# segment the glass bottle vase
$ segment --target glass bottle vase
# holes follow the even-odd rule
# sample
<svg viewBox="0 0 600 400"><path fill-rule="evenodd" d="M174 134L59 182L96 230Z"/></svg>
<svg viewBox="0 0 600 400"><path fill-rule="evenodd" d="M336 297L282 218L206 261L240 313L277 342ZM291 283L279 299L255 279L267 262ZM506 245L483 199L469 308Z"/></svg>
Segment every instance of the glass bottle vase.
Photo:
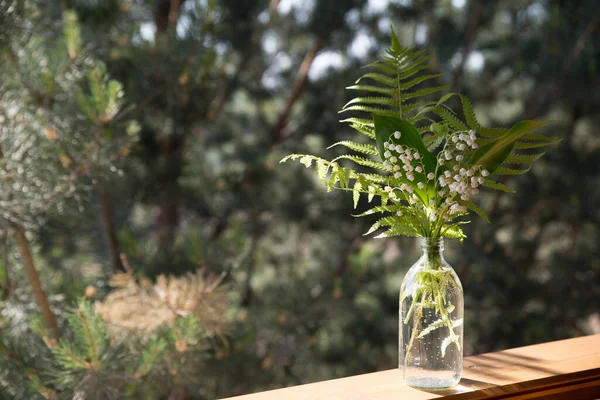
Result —
<svg viewBox="0 0 600 400"><path fill-rule="evenodd" d="M410 269L405 276L400 290L399 333L399 367L406 384L413 387L432 390L454 387L461 379L463 358L462 352L463 340L463 289L457 274L443 257L443 239L422 238L422 256Z"/></svg>

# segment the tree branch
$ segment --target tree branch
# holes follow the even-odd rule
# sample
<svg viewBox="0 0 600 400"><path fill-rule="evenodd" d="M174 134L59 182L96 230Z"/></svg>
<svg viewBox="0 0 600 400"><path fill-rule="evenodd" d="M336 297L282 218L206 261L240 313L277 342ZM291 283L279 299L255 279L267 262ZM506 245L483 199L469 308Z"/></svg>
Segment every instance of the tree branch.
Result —
<svg viewBox="0 0 600 400"><path fill-rule="evenodd" d="M292 92L275 123L272 129L270 141L271 145L276 144L284 138L283 131L286 125L294 105L298 101L306 86L308 79L308 73L312 64L315 59L317 54L323 47L324 43L320 40L316 40L311 49L307 52L299 69L296 81Z"/></svg>
<svg viewBox="0 0 600 400"><path fill-rule="evenodd" d="M60 334L54 315L51 310L46 296L40 282L39 275L35 267L29 244L24 231L20 226L14 223L10 223L14 233L16 242L20 252L21 258L33 290L34 296L45 321L47 327L55 338L59 338Z"/></svg>
<svg viewBox="0 0 600 400"><path fill-rule="evenodd" d="M3 233L1 240L2 250L2 254L4 273L4 278L0 282L0 286L3 291L1 299L6 299L10 294L11 288L9 259L8 246L8 238L6 233Z"/></svg>
<svg viewBox="0 0 600 400"><path fill-rule="evenodd" d="M116 233L109 202L107 194L105 190L104 181L100 174L97 178L98 182L96 186L99 198L99 202L103 221L104 231L107 243L109 257L112 265L113 273L126 272L120 258L119 245Z"/></svg>
<svg viewBox="0 0 600 400"><path fill-rule="evenodd" d="M600 12L597 12L590 22L588 24L583 32L574 44L572 49L568 56L565 60L562 67L562 77L559 81L540 93L535 97L545 99L546 102L552 100L560 92L560 88L565 81L565 77L566 73L582 51L586 42L592 33L596 30L598 25L600 22ZM538 114L542 106L542 101L536 101L536 102L526 107L525 116L526 119L532 119Z"/></svg>
<svg viewBox="0 0 600 400"><path fill-rule="evenodd" d="M206 117L210 120L214 120L236 90L239 84L241 74L246 70L255 49L259 44L265 30L268 28L273 17L277 15L277 8L280 0L271 0L269 7L269 11L271 14L271 18L268 23L261 25L259 23L255 23L252 31L250 44L243 53L234 74L231 78L218 93L209 105Z"/></svg>
<svg viewBox="0 0 600 400"><path fill-rule="evenodd" d="M585 29L576 42L571 51L569 55L565 60L563 64L563 72L566 72L569 68L571 64L575 61L584 48L586 42L589 37L596 29L600 20L600 11L596 13L596 14L588 24Z"/></svg>
<svg viewBox="0 0 600 400"><path fill-rule="evenodd" d="M460 63L454 73L451 86L451 90L456 90L460 82L464 69L467 60L471 52L472 46L475 40L479 26L480 21L482 12L482 9L479 5L472 13L469 19L466 37L462 52L462 55Z"/></svg>

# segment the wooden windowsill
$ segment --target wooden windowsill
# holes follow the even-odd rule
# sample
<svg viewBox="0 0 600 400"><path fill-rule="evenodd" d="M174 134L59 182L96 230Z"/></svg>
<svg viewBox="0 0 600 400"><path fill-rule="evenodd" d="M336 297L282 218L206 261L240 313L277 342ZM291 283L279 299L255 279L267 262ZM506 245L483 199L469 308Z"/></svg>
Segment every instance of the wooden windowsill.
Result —
<svg viewBox="0 0 600 400"><path fill-rule="evenodd" d="M556 399L585 400L600 399L600 334L517 348L465 358L464 363L463 379L455 388L444 391L424 391L411 388L404 384L397 369L258 393L230 398L237 400L416 400L443 398L450 400L485 399Z"/></svg>

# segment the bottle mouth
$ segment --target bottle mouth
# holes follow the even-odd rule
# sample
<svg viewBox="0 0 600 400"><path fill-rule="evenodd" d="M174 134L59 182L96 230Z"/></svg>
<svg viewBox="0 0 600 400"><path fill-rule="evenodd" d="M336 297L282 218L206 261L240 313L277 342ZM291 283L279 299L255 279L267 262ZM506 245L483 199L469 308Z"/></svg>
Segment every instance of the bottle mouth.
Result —
<svg viewBox="0 0 600 400"><path fill-rule="evenodd" d="M435 238L426 237L422 237L421 240L421 246L423 250L423 251L432 252L440 252L444 250L444 242L443 238L439 237Z"/></svg>

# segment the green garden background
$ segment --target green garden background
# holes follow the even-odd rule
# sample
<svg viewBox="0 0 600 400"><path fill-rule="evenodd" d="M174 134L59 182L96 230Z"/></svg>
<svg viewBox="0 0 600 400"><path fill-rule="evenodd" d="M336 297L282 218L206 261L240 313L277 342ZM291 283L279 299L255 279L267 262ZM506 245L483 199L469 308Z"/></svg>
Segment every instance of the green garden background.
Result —
<svg viewBox="0 0 600 400"><path fill-rule="evenodd" d="M562 139L525 175L503 180L517 195L484 192L475 199L491 218L491 225L476 217L465 227L465 242L446 240L446 257L458 273L465 291L465 356L600 332L600 6L596 0L270 0L0 0L0 399L213 399L397 367L399 289L404 274L420 255L416 239L363 237L374 219L352 217L369 207L362 199L357 211L348 192L327 192L312 171L297 163L278 164L289 153L308 153L330 157L340 152L329 144L356 136L337 113L353 95L346 90L389 45L392 26L403 45L429 50L431 71L441 74L436 83L469 96L483 125L507 127L522 119L559 120L539 132Z"/></svg>

